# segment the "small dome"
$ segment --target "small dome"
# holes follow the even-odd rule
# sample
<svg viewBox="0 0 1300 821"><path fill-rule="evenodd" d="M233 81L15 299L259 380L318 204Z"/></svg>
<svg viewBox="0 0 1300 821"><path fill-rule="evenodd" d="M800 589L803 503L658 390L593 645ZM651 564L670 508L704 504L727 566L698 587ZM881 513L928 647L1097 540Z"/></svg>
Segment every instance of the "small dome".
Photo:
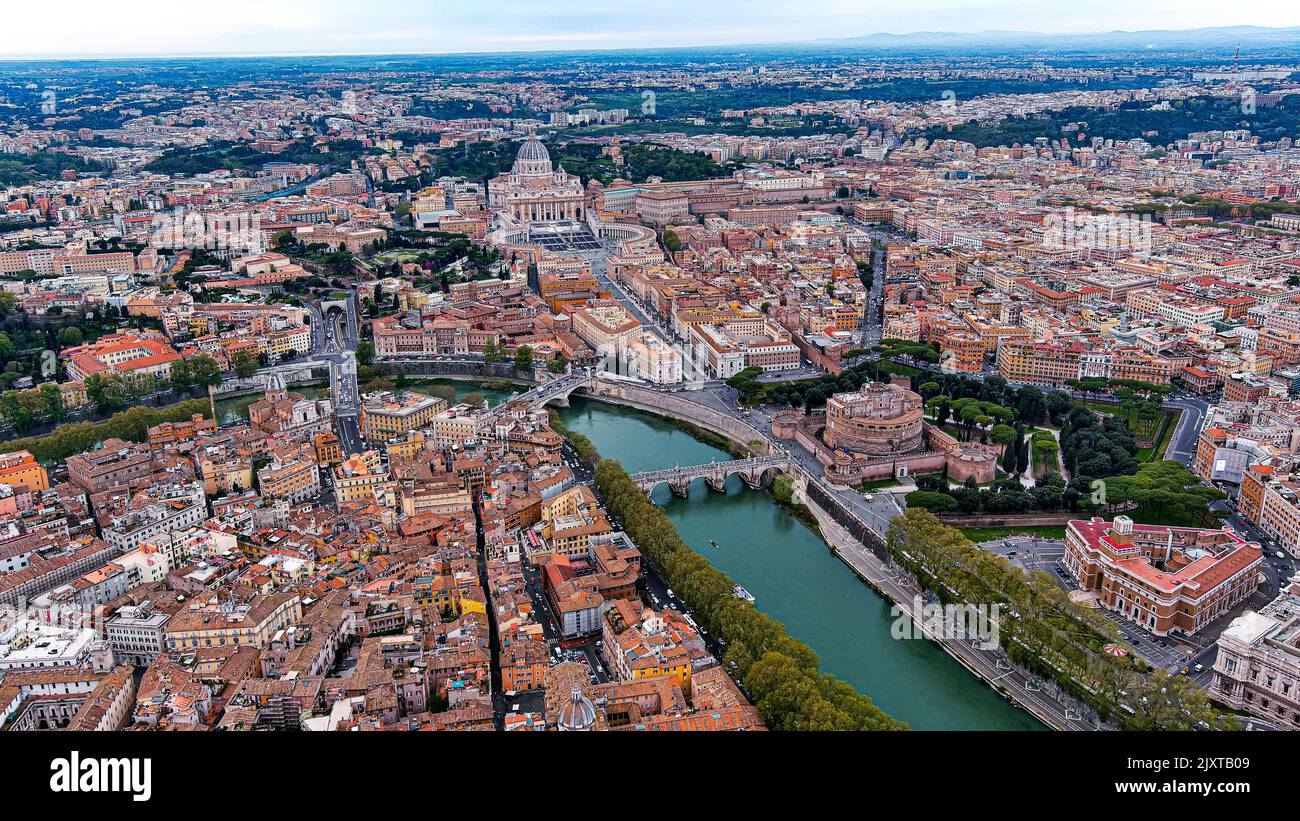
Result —
<svg viewBox="0 0 1300 821"><path fill-rule="evenodd" d="M560 731L589 731L593 729L597 719L595 707L589 699L584 696L578 684L574 683L570 701L561 706L557 720L557 726Z"/></svg>

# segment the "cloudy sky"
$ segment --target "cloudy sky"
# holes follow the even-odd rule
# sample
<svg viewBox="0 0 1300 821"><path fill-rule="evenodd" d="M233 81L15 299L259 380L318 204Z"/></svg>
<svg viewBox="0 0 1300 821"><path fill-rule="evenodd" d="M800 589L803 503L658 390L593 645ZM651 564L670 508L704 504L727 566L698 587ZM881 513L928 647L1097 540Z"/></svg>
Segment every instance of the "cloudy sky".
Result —
<svg viewBox="0 0 1300 821"><path fill-rule="evenodd" d="M40 57L140 55L437 53L627 48L788 42L884 32L1013 30L1051 32L1082 32L1236 25L1286 26L1300 24L1300 4L1292 0L1258 0L1252 3L1225 3L1220 0L1043 0L1034 4L1020 0L811 0L634 0L618 3L559 0L233 0L63 0L57 3L8 0L4 13L7 35L0 39L0 57Z"/></svg>

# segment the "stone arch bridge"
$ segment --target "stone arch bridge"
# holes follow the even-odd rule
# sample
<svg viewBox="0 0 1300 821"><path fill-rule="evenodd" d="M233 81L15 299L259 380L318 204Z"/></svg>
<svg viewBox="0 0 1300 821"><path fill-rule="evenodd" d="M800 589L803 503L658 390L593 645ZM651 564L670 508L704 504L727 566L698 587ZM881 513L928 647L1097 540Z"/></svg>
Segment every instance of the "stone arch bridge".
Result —
<svg viewBox="0 0 1300 821"><path fill-rule="evenodd" d="M742 459L718 461L692 466L677 466L667 469L635 473L630 476L649 497L658 484L666 482L675 496L685 497L689 496L689 486L695 479L704 478L708 487L719 492L725 492L727 478L732 474L738 474L747 486L753 489L760 489L766 476L770 474L795 475L788 456L783 454Z"/></svg>

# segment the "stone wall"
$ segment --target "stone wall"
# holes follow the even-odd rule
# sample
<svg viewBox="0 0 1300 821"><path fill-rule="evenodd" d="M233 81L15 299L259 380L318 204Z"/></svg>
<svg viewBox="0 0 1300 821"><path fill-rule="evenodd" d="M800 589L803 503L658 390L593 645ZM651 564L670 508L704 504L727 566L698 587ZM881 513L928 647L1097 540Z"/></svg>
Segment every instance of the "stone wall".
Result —
<svg viewBox="0 0 1300 821"><path fill-rule="evenodd" d="M469 380L505 379L524 383L533 384L532 374L516 371L512 362L488 363L475 360L435 360L419 361L378 359L377 362L382 362L392 374L400 373L413 376Z"/></svg>

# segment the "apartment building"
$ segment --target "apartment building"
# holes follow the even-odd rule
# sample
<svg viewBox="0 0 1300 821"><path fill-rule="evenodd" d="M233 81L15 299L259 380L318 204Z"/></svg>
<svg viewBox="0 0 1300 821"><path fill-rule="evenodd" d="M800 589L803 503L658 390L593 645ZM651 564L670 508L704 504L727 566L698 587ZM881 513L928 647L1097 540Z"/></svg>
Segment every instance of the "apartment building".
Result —
<svg viewBox="0 0 1300 821"><path fill-rule="evenodd" d="M373 489L389 481L389 474L383 467L381 458L378 452L371 450L361 454L354 454L337 465L334 469L334 487L337 504L341 504L358 499L370 499L373 493Z"/></svg>
<svg viewBox="0 0 1300 821"><path fill-rule="evenodd" d="M1293 556L1300 557L1300 478L1288 470L1290 464L1284 463L1277 466L1269 464L1254 464L1243 470L1238 501L1238 512Z"/></svg>
<svg viewBox="0 0 1300 821"><path fill-rule="evenodd" d="M164 629L167 651L195 650L203 648L237 646L265 647L274 634L297 623L302 618L302 607L299 595L290 591L266 595L259 595L246 602L222 600L218 594L176 613Z"/></svg>
<svg viewBox="0 0 1300 821"><path fill-rule="evenodd" d="M626 341L621 355L627 375L658 384L669 384L683 381L683 362L681 354L655 334L648 332L643 332L634 335Z"/></svg>
<svg viewBox="0 0 1300 821"><path fill-rule="evenodd" d="M1061 345L1022 340L1004 341L998 348L997 361L998 372L1010 382L1054 388L1063 386L1067 380L1078 379L1084 348L1080 344Z"/></svg>
<svg viewBox="0 0 1300 821"><path fill-rule="evenodd" d="M1300 730L1300 574L1284 585L1278 597L1259 611L1248 611L1234 620L1218 639L1218 649L1209 690L1211 697L1233 709L1249 713L1287 730Z"/></svg>
<svg viewBox="0 0 1300 821"><path fill-rule="evenodd" d="M104 441L99 449L68 457L66 461L70 481L88 492L93 493L120 485L126 485L147 475L152 472L151 456L148 449L120 439L111 438Z"/></svg>
<svg viewBox="0 0 1300 821"><path fill-rule="evenodd" d="M574 309L571 313L572 330L601 357L616 356L630 340L641 333L641 323L627 312L618 302L611 300L599 300L582 307Z"/></svg>
<svg viewBox="0 0 1300 821"><path fill-rule="evenodd" d="M104 336L93 342L65 350L66 370L70 379L83 381L92 375L115 375L138 380L161 380L169 377L171 364L182 357L157 333L137 334L128 332Z"/></svg>
<svg viewBox="0 0 1300 821"><path fill-rule="evenodd" d="M257 470L257 481L260 494L267 499L282 499L294 504L316 498L321 491L319 466L309 445L298 448L284 448L273 452L271 463Z"/></svg>
<svg viewBox="0 0 1300 821"><path fill-rule="evenodd" d="M636 681L647 678L668 677L675 681L685 693L689 693L692 668L692 646L702 649L703 645L698 636L686 624L645 606L638 601L619 599L613 601L603 615L602 634L602 652L611 671L618 681Z"/></svg>
<svg viewBox="0 0 1300 821"><path fill-rule="evenodd" d="M129 605L119 608L105 623L105 636L113 650L115 659L127 664L142 666L151 664L156 657L166 650L165 628L171 618L171 614L156 607L152 602L146 600L137 605Z"/></svg>
<svg viewBox="0 0 1300 821"><path fill-rule="evenodd" d="M192 492L178 495L130 512L112 520L112 525L103 529L104 540L122 552L130 551L144 544L153 544L174 531L178 531L203 522L208 514L204 493L196 486Z"/></svg>

